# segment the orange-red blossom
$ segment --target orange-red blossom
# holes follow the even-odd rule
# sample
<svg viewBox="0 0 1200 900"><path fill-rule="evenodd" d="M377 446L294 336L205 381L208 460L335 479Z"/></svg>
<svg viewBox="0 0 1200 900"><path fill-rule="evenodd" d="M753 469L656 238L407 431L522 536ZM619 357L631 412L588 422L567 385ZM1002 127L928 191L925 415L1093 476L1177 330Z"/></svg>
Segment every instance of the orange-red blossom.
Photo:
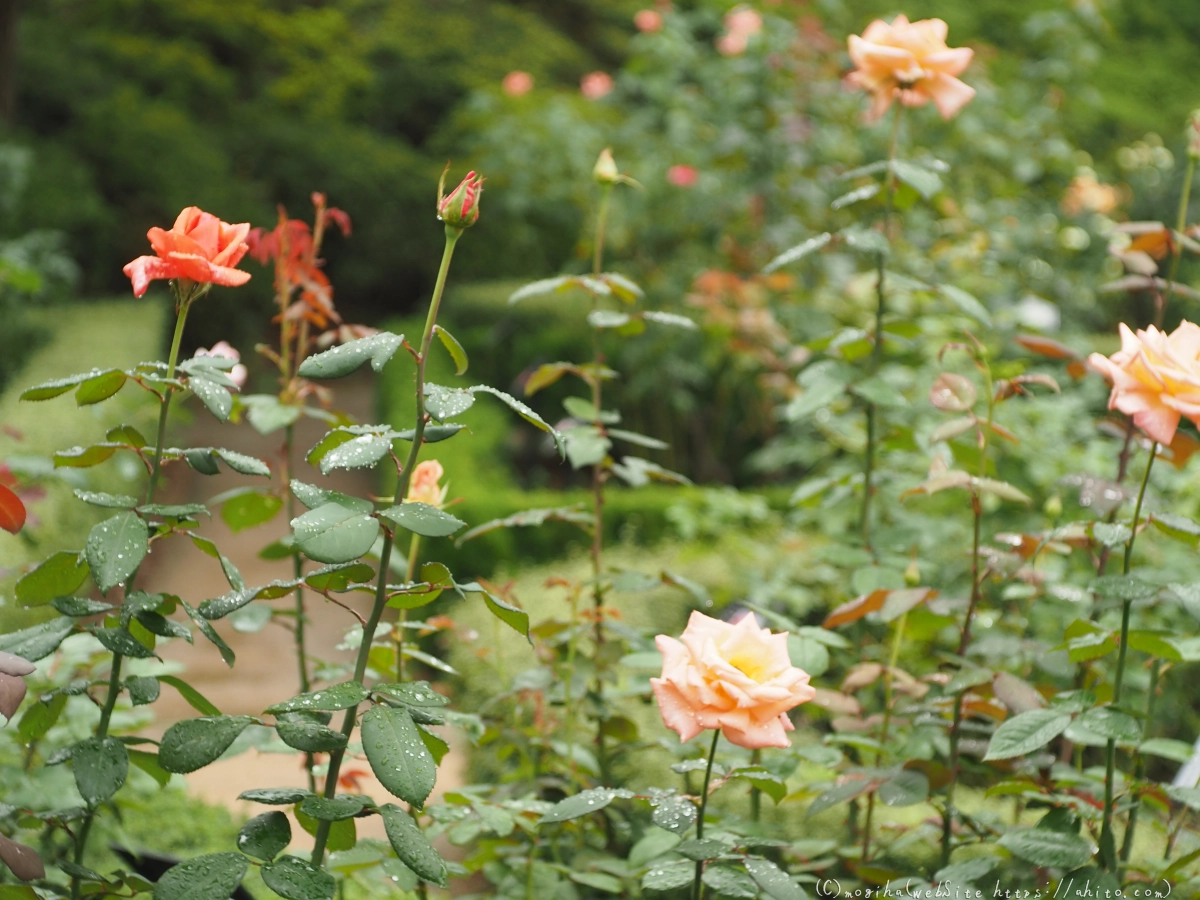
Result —
<svg viewBox="0 0 1200 900"><path fill-rule="evenodd" d="M877 120L897 100L907 106L920 106L932 101L944 119L950 119L975 96L975 90L957 78L971 62L974 52L969 48L949 48L946 43L948 26L942 19L928 19L911 22L903 15L898 15L890 24L877 18L860 35L849 36L849 54L857 69L847 76L847 81L873 95L868 118Z"/></svg>
<svg viewBox="0 0 1200 900"><path fill-rule="evenodd" d="M687 742L705 729L720 729L728 741L749 749L790 746L786 732L795 729L785 713L816 696L806 672L790 664L786 633L772 634L769 629L758 627L753 615L748 614L732 625L694 611L679 640L663 635L656 636L656 644L664 659L662 677L650 679L665 724Z"/></svg>
<svg viewBox="0 0 1200 900"><path fill-rule="evenodd" d="M1113 384L1108 407L1132 416L1135 424L1153 440L1163 445L1171 445L1181 418L1185 417L1200 426L1200 326L1184 320L1170 335L1153 326L1133 333L1123 322L1119 326L1122 343L1121 350L1107 358L1097 352L1090 355L1088 362Z"/></svg>
<svg viewBox="0 0 1200 900"><path fill-rule="evenodd" d="M135 296L142 297L152 280L163 279L189 280L198 284L216 284L226 286L237 286L247 283L251 275L235 267L249 249L245 240L250 229L249 223L229 224L195 206L182 210L169 232L155 226L148 231L147 236L157 256L140 256L126 265L122 271L131 279Z"/></svg>

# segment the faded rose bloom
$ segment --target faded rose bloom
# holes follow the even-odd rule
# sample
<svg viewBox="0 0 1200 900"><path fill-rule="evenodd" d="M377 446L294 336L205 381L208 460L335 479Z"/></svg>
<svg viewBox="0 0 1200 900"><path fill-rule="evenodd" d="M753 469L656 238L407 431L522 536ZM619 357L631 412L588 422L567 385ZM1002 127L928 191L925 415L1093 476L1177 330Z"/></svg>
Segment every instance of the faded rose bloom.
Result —
<svg viewBox="0 0 1200 900"><path fill-rule="evenodd" d="M245 366L240 363L240 353L226 341L220 341L210 349L204 348L198 348L193 357L219 357L239 361L227 374L239 389L244 388L248 375L248 371Z"/></svg>
<svg viewBox="0 0 1200 900"><path fill-rule="evenodd" d="M1108 406L1131 416L1135 424L1158 444L1171 445L1182 416L1200 426L1200 327L1185 320L1170 335L1152 326L1134 333L1123 322L1119 327L1122 349L1108 358L1096 353L1089 355L1089 363L1113 384Z"/></svg>
<svg viewBox="0 0 1200 900"><path fill-rule="evenodd" d="M662 14L656 10L644 9L636 13L634 17L634 23L638 30L644 33L651 33L660 31L662 29L664 20Z"/></svg>
<svg viewBox="0 0 1200 900"><path fill-rule="evenodd" d="M406 499L409 502L420 502L440 509L444 505L449 487L439 484L445 472L442 466L437 460L428 460L418 464L413 471Z"/></svg>
<svg viewBox="0 0 1200 900"><path fill-rule="evenodd" d="M439 196L438 207L438 218L451 227L464 229L476 223L479 217L479 204L484 178L471 171L449 195Z"/></svg>
<svg viewBox="0 0 1200 900"><path fill-rule="evenodd" d="M665 724L686 742L705 729L720 729L727 740L747 749L790 746L786 731L795 729L785 713L815 696L808 674L792 665L787 651L787 633L772 634L769 629L758 627L753 615L747 614L733 625L693 611L687 626L679 640L663 635L656 636L656 644L664 659L662 677L650 679Z"/></svg>
<svg viewBox="0 0 1200 900"><path fill-rule="evenodd" d="M584 97L590 100L598 100L610 94L614 87L614 80L608 73L601 71L594 71L583 76L580 89Z"/></svg>
<svg viewBox="0 0 1200 900"><path fill-rule="evenodd" d="M1085 169L1080 171L1070 183L1061 200L1061 206L1065 214L1074 217L1086 212L1106 214L1114 210L1121 202L1121 193L1118 188L1099 182L1091 169Z"/></svg>
<svg viewBox="0 0 1200 900"><path fill-rule="evenodd" d="M699 176L699 171L695 167L687 165L677 164L668 168L666 175L667 181L672 185L683 188L691 188L698 182Z"/></svg>
<svg viewBox="0 0 1200 900"><path fill-rule="evenodd" d="M928 19L910 23L904 15L898 15L891 24L879 19L872 22L861 36L849 36L849 54L857 69L847 76L847 82L872 94L872 105L868 114L869 119L878 119L896 99L906 106L922 106L932 100L944 119L951 119L975 94L975 90L956 78L967 68L973 56L971 48L949 48L946 43L947 25L942 19Z"/></svg>
<svg viewBox="0 0 1200 900"><path fill-rule="evenodd" d="M738 6L726 14L724 21L726 33L716 40L717 51L726 56L736 56L741 54L747 49L749 38L761 31L763 23L761 15L748 7Z"/></svg>
<svg viewBox="0 0 1200 900"><path fill-rule="evenodd" d="M143 296L150 282L159 279L189 280L196 283L238 286L247 283L251 274L235 268L249 248L246 240L250 227L248 223L231 225L196 207L189 207L181 211L170 232L154 226L146 234L157 256L141 256L126 265L123 271L131 280L135 297Z"/></svg>
<svg viewBox="0 0 1200 900"><path fill-rule="evenodd" d="M505 94L512 97L519 97L528 93L533 89L535 82L533 76L526 71L515 70L508 73L502 81L502 89Z"/></svg>

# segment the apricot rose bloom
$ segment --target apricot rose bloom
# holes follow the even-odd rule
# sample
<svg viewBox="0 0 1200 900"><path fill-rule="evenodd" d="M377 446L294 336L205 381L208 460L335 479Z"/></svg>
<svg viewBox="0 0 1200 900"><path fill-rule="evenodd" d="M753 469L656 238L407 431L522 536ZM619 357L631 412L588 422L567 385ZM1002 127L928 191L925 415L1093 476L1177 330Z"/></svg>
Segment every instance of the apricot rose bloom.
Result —
<svg viewBox="0 0 1200 900"><path fill-rule="evenodd" d="M950 119L976 94L975 90L957 78L971 62L974 52L969 48L949 48L946 43L948 26L942 19L928 19L911 22L903 15L898 15L891 24L878 19L869 24L861 36L849 36L849 54L856 68L846 80L871 94L873 100L868 119L878 119L896 99L906 106L922 106L932 100L944 119Z"/></svg>
<svg viewBox="0 0 1200 900"><path fill-rule="evenodd" d="M156 256L141 256L126 265L122 271L131 279L134 295L141 298L152 279L187 279L195 283L234 286L245 284L251 275L235 267L249 249L246 239L250 229L249 223L229 224L196 207L188 207L180 213L169 232L155 226L146 233Z"/></svg>
<svg viewBox="0 0 1200 900"><path fill-rule="evenodd" d="M679 640L663 635L656 636L656 644L664 659L662 677L650 679L665 724L686 742L705 729L720 729L728 741L746 748L787 747L791 744L785 732L795 729L785 713L816 696L806 672L792 665L788 654L786 633L772 634L768 628L759 628L752 614L747 614L733 625L693 611L687 626Z"/></svg>
<svg viewBox="0 0 1200 900"><path fill-rule="evenodd" d="M1164 445L1170 445L1182 416L1200 426L1200 326L1184 320L1170 335L1153 326L1133 333L1123 322L1119 326L1122 349L1108 358L1096 353L1090 355L1088 362L1113 384L1108 406L1132 416L1134 423L1153 440Z"/></svg>
<svg viewBox="0 0 1200 900"><path fill-rule="evenodd" d="M410 502L420 502L439 508L444 505L448 491L448 486L443 486L439 483L445 473L441 464L435 460L427 460L417 465L413 472L406 499Z"/></svg>

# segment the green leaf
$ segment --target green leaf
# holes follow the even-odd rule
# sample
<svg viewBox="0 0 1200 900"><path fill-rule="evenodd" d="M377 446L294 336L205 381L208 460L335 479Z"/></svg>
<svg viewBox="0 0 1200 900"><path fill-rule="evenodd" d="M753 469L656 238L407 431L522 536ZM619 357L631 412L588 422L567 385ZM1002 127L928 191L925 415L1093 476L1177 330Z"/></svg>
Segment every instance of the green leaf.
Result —
<svg viewBox="0 0 1200 900"><path fill-rule="evenodd" d="M139 449L146 447L147 443L146 439L136 427L127 424L123 424L109 429L106 433L106 441L124 444Z"/></svg>
<svg viewBox="0 0 1200 900"><path fill-rule="evenodd" d="M129 628L123 627L103 628L99 626L88 629L108 650L114 653L119 653L133 658L144 659L155 657L152 639L147 638L145 642L134 635Z"/></svg>
<svg viewBox="0 0 1200 900"><path fill-rule="evenodd" d="M273 518L283 508L283 500L277 496L252 490L245 490L227 499L221 507L221 518L229 527L235 533L263 524Z"/></svg>
<svg viewBox="0 0 1200 900"><path fill-rule="evenodd" d="M50 399L65 393L74 387L84 382L106 374L104 370L95 369L91 371L45 382L27 389L19 396L21 401L40 401ZM111 372L118 370L107 370Z"/></svg>
<svg viewBox="0 0 1200 900"><path fill-rule="evenodd" d="M362 744L373 772L386 789L395 796L417 806L422 806L434 787L437 772L435 764L408 710L378 705L371 708L363 717L361 726Z"/></svg>
<svg viewBox="0 0 1200 900"><path fill-rule="evenodd" d="M336 378L345 376L355 371L369 361L374 372L380 372L403 343L403 335L382 332L371 336L346 343L305 359L298 369L298 374L305 378Z"/></svg>
<svg viewBox="0 0 1200 900"><path fill-rule="evenodd" d="M79 406L95 404L107 399L117 393L125 383L128 376L122 371L113 369L97 376L90 378L79 385L75 393L76 402Z"/></svg>
<svg viewBox="0 0 1200 900"><path fill-rule="evenodd" d="M228 387L219 381L206 377L198 371L190 374L187 384L188 387L218 421L223 422L228 422L233 406L233 397Z"/></svg>
<svg viewBox="0 0 1200 900"><path fill-rule="evenodd" d="M343 851L354 848L357 843L357 830L354 818L329 823L327 849L331 852ZM317 830L321 823L301 811L298 805L294 810L296 820L307 833L315 836Z"/></svg>
<svg viewBox="0 0 1200 900"><path fill-rule="evenodd" d="M302 504L312 510L330 503L335 503L348 509L367 514L373 512L375 506L371 501L358 498L338 492L315 487L293 479L290 483L290 487L293 494Z"/></svg>
<svg viewBox="0 0 1200 900"><path fill-rule="evenodd" d="M327 503L291 521L296 547L311 558L320 562L335 563L347 562L358 558L370 551L379 532L380 526L377 519L354 509L350 509L337 503Z"/></svg>
<svg viewBox="0 0 1200 900"><path fill-rule="evenodd" d="M652 868L644 875L641 883L644 890L662 892L677 890L693 883L695 874L695 864L685 861L672 861Z"/></svg>
<svg viewBox="0 0 1200 900"><path fill-rule="evenodd" d="M319 463L319 469L324 476L337 469L363 468L372 466L388 454L391 447L392 437L390 431L383 434L375 434L371 433L359 435L341 443L325 452Z"/></svg>
<svg viewBox="0 0 1200 900"><path fill-rule="evenodd" d="M159 675L156 680L174 687L189 704L204 716L217 717L222 715L218 708L193 687L175 675Z"/></svg>
<svg viewBox="0 0 1200 900"><path fill-rule="evenodd" d="M887 408L900 408L908 406L908 401L897 389L878 375L867 378L849 388L851 392L877 406Z"/></svg>
<svg viewBox="0 0 1200 900"><path fill-rule="evenodd" d="M903 769L883 783L878 790L879 799L887 806L900 807L914 805L925 801L929 793L929 782L927 777L922 771Z"/></svg>
<svg viewBox="0 0 1200 900"><path fill-rule="evenodd" d="M620 894L624 891L621 880L614 876L599 872L571 872L569 877L573 881L606 893Z"/></svg>
<svg viewBox="0 0 1200 900"><path fill-rule="evenodd" d="M1089 588L1097 595L1105 598L1123 601L1133 601L1145 599L1154 596L1160 588L1145 582L1133 575L1110 575L1094 579Z"/></svg>
<svg viewBox="0 0 1200 900"><path fill-rule="evenodd" d="M73 492L77 498L86 503L103 508L120 509L134 509L138 504L137 498L126 495L115 495L103 492L93 492L76 489Z"/></svg>
<svg viewBox="0 0 1200 900"><path fill-rule="evenodd" d="M379 513L396 525L416 534L428 537L447 537L465 526L465 522L433 506L421 502L407 501Z"/></svg>
<svg viewBox="0 0 1200 900"><path fill-rule="evenodd" d="M129 758L124 743L112 737L91 737L75 745L72 760L76 784L80 794L88 805L93 808L113 796L126 780L129 762Z"/></svg>
<svg viewBox="0 0 1200 900"><path fill-rule="evenodd" d="M980 301L971 294L953 285L939 285L938 290L942 296L946 299L961 312L974 319L987 327L992 327L992 318L990 314Z"/></svg>
<svg viewBox="0 0 1200 900"><path fill-rule="evenodd" d="M764 893L775 900L807 900L807 895L784 871L770 861L762 858L748 856L743 861L747 871Z"/></svg>
<svg viewBox="0 0 1200 900"><path fill-rule="evenodd" d="M149 531L145 522L135 512L129 511L115 515L96 525L90 531L84 551L92 576L102 593L106 593L129 577L138 567L145 556L149 545Z"/></svg>
<svg viewBox="0 0 1200 900"><path fill-rule="evenodd" d="M635 868L639 868L654 859L674 849L680 842L680 837L672 832L656 827L647 830L641 839L631 848L627 860L629 865Z"/></svg>
<svg viewBox="0 0 1200 900"><path fill-rule="evenodd" d="M411 817L401 808L393 804L384 804L380 809L388 839L400 860L421 878L438 886L445 886L446 870L444 862Z"/></svg>
<svg viewBox="0 0 1200 900"><path fill-rule="evenodd" d="M153 900L227 900L237 889L248 868L248 859L237 851L200 856L172 867L158 880L153 892Z"/></svg>
<svg viewBox="0 0 1200 900"><path fill-rule="evenodd" d="M191 503L189 504L146 504L137 507L137 511L144 516L159 516L164 518L181 519L193 518L202 514L211 515L206 505L199 503Z"/></svg>
<svg viewBox="0 0 1200 900"><path fill-rule="evenodd" d="M327 591L337 592L344 591L352 584L369 582L375 577L375 570L364 562L327 565L306 575L303 582L318 591Z"/></svg>
<svg viewBox="0 0 1200 900"><path fill-rule="evenodd" d="M71 596L61 596L55 598L51 604L58 612L65 616L76 617L86 617L111 612L117 608L106 603L86 598Z"/></svg>
<svg viewBox="0 0 1200 900"><path fill-rule="evenodd" d="M171 774L162 768L159 764L157 754L150 752L126 748L131 763L152 777L161 787L165 787L171 779Z"/></svg>
<svg viewBox="0 0 1200 900"><path fill-rule="evenodd" d="M641 318L646 321L658 324L681 328L685 330L697 330L697 325L693 320L685 316L666 312L650 310L642 313Z"/></svg>
<svg viewBox="0 0 1200 900"><path fill-rule="evenodd" d="M478 385L468 389L473 393L483 392L488 393L498 398L516 412L524 419L552 436L561 454L564 452L561 435L528 406L510 395L486 385Z"/></svg>
<svg viewBox="0 0 1200 900"><path fill-rule="evenodd" d="M1006 759L1024 755L1038 749L1063 732L1071 721L1071 715L1052 708L1030 710L1008 719L999 726L989 744L984 760Z"/></svg>
<svg viewBox="0 0 1200 900"><path fill-rule="evenodd" d="M571 276L557 276L552 278L542 279L523 286L511 294L508 300L508 304L514 304L526 298L562 291L579 285L579 279Z"/></svg>
<svg viewBox="0 0 1200 900"><path fill-rule="evenodd" d="M1167 513L1156 513L1151 518L1151 522L1160 530L1169 536L1195 547L1200 539L1200 524L1188 517Z"/></svg>
<svg viewBox="0 0 1200 900"><path fill-rule="evenodd" d="M246 419L257 432L265 436L294 423L301 417L303 410L301 406L282 404L276 396L265 394L240 396L241 403L246 409Z"/></svg>
<svg viewBox="0 0 1200 900"><path fill-rule="evenodd" d="M1171 641L1170 637L1157 632L1138 630L1128 632L1128 643L1129 647L1156 657L1174 662L1180 662L1184 659L1178 648Z"/></svg>
<svg viewBox="0 0 1200 900"><path fill-rule="evenodd" d="M110 443L102 443L84 447L77 446L61 451L57 451L53 454L54 468L66 467L83 468L96 466L110 458L121 445Z"/></svg>
<svg viewBox="0 0 1200 900"><path fill-rule="evenodd" d="M125 687L129 694L133 706L146 705L152 703L158 699L161 689L158 678L153 676L136 676L126 680Z"/></svg>
<svg viewBox="0 0 1200 900"><path fill-rule="evenodd" d="M460 415L468 410L476 402L472 389L453 388L430 383L426 383L424 389L424 407L431 417L439 422Z"/></svg>
<svg viewBox="0 0 1200 900"><path fill-rule="evenodd" d="M1180 740L1165 738L1151 738L1138 745L1138 752L1144 755L1152 755L1181 763L1185 763L1192 757L1194 750L1192 745Z"/></svg>
<svg viewBox="0 0 1200 900"><path fill-rule="evenodd" d="M300 804L300 812L318 821L325 821L334 822L352 818L358 815L366 805L364 798L360 797L343 795L330 798L316 796L307 798Z"/></svg>
<svg viewBox="0 0 1200 900"><path fill-rule="evenodd" d="M583 791L558 802L539 819L539 825L561 822L596 812L609 805L614 799L621 798L629 799L634 796L633 792L624 789L602 788L594 788Z"/></svg>
<svg viewBox="0 0 1200 900"><path fill-rule="evenodd" d="M181 603L187 613L207 640L216 646L226 664L232 668L236 658L234 652L220 636L209 622L196 609L185 603Z"/></svg>
<svg viewBox="0 0 1200 900"><path fill-rule="evenodd" d="M826 232L808 239L776 256L763 269L763 274L769 274L785 266L804 258L828 245L832 238L830 233Z"/></svg>
<svg viewBox="0 0 1200 900"><path fill-rule="evenodd" d="M1016 856L1038 866L1068 870L1079 868L1090 861L1095 851L1091 844L1079 835L1039 828L1010 830L999 839L998 843Z"/></svg>
<svg viewBox="0 0 1200 900"><path fill-rule="evenodd" d="M376 684L371 690L388 698L410 707L421 709L436 709L448 705L449 699L435 691L426 681L415 682Z"/></svg>
<svg viewBox="0 0 1200 900"><path fill-rule="evenodd" d="M45 605L59 596L72 594L82 586L89 573L89 567L82 554L74 551L58 551L44 561L17 581L14 591L16 600L21 604L28 607Z"/></svg>
<svg viewBox="0 0 1200 900"><path fill-rule="evenodd" d="M830 208L835 211L862 201L870 199L879 194L881 187L876 181L850 191L834 199L830 204Z"/></svg>
<svg viewBox="0 0 1200 900"><path fill-rule="evenodd" d="M652 796L651 802L653 807L652 820L655 825L677 834L681 834L690 829L697 817L697 806L688 798L670 792Z"/></svg>
<svg viewBox="0 0 1200 900"><path fill-rule="evenodd" d="M758 889L756 883L745 871L726 865L712 865L705 868L702 877L702 883L710 888L722 897L735 898L739 900L753 900L758 897Z"/></svg>
<svg viewBox="0 0 1200 900"><path fill-rule="evenodd" d="M891 163L891 169L897 179L916 190L927 202L942 189L942 181L937 174L917 164L902 159L893 159Z"/></svg>
<svg viewBox="0 0 1200 900"><path fill-rule="evenodd" d="M450 355L456 366L455 374L460 377L468 370L468 357L462 346L446 329L439 325L434 325L434 332Z"/></svg>
<svg viewBox="0 0 1200 900"><path fill-rule="evenodd" d="M47 622L4 635L0 635L0 651L11 653L32 662L36 662L54 651L68 634L75 630L75 623L71 618L59 617Z"/></svg>
<svg viewBox="0 0 1200 900"><path fill-rule="evenodd" d="M355 707L368 697L368 693L358 681L346 681L319 691L304 693L267 708L266 713L277 715L281 713L305 711L335 711Z"/></svg>
<svg viewBox="0 0 1200 900"><path fill-rule="evenodd" d="M305 752L329 752L345 749L348 740L345 735L328 727L318 720L300 713L285 713L277 717L275 726L281 740L289 746Z"/></svg>
<svg viewBox="0 0 1200 900"><path fill-rule="evenodd" d="M296 804L313 795L310 791L298 788L268 788L264 789L253 789L242 792L237 799L269 805L291 805Z"/></svg>
<svg viewBox="0 0 1200 900"><path fill-rule="evenodd" d="M294 856L285 856L277 860L263 865L260 872L263 882L274 892L287 900L332 900L336 891L336 881L332 875Z"/></svg>
<svg viewBox="0 0 1200 900"><path fill-rule="evenodd" d="M245 728L256 721L252 716L220 716L186 720L171 726L164 735L159 752L159 761L163 768L172 773L185 774L198 770L219 758L229 747Z"/></svg>
<svg viewBox="0 0 1200 900"><path fill-rule="evenodd" d="M1075 723L1078 727L1108 739L1112 739L1121 744L1134 744L1141 740L1141 728L1136 719L1129 715L1109 707L1099 707L1085 711Z"/></svg>
<svg viewBox="0 0 1200 900"><path fill-rule="evenodd" d="M43 737L58 720L66 703L68 698L65 693L57 693L49 701L39 700L28 707L18 722L18 732L23 742L28 743Z"/></svg>
<svg viewBox="0 0 1200 900"><path fill-rule="evenodd" d="M528 613L486 590L476 582L456 585L460 592L475 593L483 594L485 604L491 613L514 630L523 636L532 643L529 633L530 625Z"/></svg>
<svg viewBox="0 0 1200 900"><path fill-rule="evenodd" d="M269 811L247 821L240 830L237 839L237 846L240 851L253 858L265 861L271 861L290 844L292 834L291 828L287 815L279 811Z"/></svg>
<svg viewBox="0 0 1200 900"><path fill-rule="evenodd" d="M761 766L746 766L733 769L728 773L728 777L743 779L768 796L777 804L787 795L786 783L781 778Z"/></svg>
<svg viewBox="0 0 1200 900"><path fill-rule="evenodd" d="M271 474L270 467L264 462L254 457L222 448L214 448L211 452L234 471L240 474L267 477Z"/></svg>

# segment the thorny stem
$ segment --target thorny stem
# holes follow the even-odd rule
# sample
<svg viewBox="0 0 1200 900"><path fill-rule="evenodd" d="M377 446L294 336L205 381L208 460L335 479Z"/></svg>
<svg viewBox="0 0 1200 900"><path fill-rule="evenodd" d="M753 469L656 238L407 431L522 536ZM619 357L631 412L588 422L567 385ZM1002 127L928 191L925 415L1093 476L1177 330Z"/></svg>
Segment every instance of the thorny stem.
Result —
<svg viewBox="0 0 1200 900"><path fill-rule="evenodd" d="M161 467L169 408L175 388L167 383L162 396L153 465L147 487L144 504L152 503L156 493ZM101 740L107 737L113 712L121 689L122 654L113 652L107 695L96 730L96 737ZM177 295L177 317L168 362L166 378L168 382L174 378L183 334L190 303L197 297L197 288L192 285L187 296L179 295L179 285L174 284ZM74 861L76 865L82 865L89 835L95 818L95 809L88 812L83 821L76 839ZM82 883L79 875L72 875L71 894L72 900L80 900ZM127 588L136 576L136 570L126 582Z"/></svg>
<svg viewBox="0 0 1200 900"><path fill-rule="evenodd" d="M1100 848L1101 865L1107 871L1118 871L1118 861L1113 826L1116 743L1115 738L1109 738L1106 744L1105 790ZM1123 574L1128 575L1131 568L1133 550L1137 535L1144 498L1159 445L1154 442L1150 449L1149 458L1136 501L1131 527L1131 533L1125 548ZM1113 686L1112 707L1120 707L1128 645L1128 637L1132 600L1123 600L1121 626L1116 673ZM1133 827L1135 820L1131 818L1129 828Z"/></svg>
<svg viewBox="0 0 1200 900"><path fill-rule="evenodd" d="M710 781L718 742L721 732L715 728L708 758L703 785L700 798L697 821L696 840L700 842L703 838L706 808L708 800ZM700 900L702 888L703 861L697 861L692 891L692 900Z"/></svg>
<svg viewBox="0 0 1200 900"><path fill-rule="evenodd" d="M890 727L894 697L893 683L894 679L893 674L897 666L906 628L907 611L901 615L894 634L888 667L884 673L884 684L885 700L879 740L880 748L876 753L875 766L879 768L887 741ZM871 823L875 798L875 792L870 792L867 797L867 805L864 823L862 861L866 862L869 858L871 831Z"/></svg>
<svg viewBox="0 0 1200 900"><path fill-rule="evenodd" d="M593 585L594 642L596 647L596 666L595 689L598 711L596 742L601 784L606 786L609 782L608 760L604 731L605 718L603 673L600 659L605 641L603 615L604 589L602 585L605 465L603 458L592 466L593 516L591 554ZM598 277L602 272L603 253L612 188L610 184L603 186L597 218L595 245L593 260L593 276ZM603 360L599 328L593 328L593 355L594 371L591 378L592 402L596 417L594 425L603 434L604 425L601 420L602 386L600 371ZM593 311L598 299L593 294Z"/></svg>
<svg viewBox="0 0 1200 900"><path fill-rule="evenodd" d="M405 682L405 667L403 654L404 650L405 626L407 618L407 609L400 609L396 629L396 662L397 682ZM406 574L406 583L411 584L415 581L420 542L420 536L415 533L411 536Z"/></svg>
<svg viewBox="0 0 1200 900"><path fill-rule="evenodd" d="M307 670L307 658L305 637L306 621L306 611L302 585L300 581L303 574L303 562L298 552L292 552L293 576L297 583L294 594L295 598L295 617L294 640L297 659L299 679L299 689L301 693L308 693L311 686ZM285 497L287 518L289 522L295 518L295 501L290 485L294 453L294 425L290 424L286 427L285 438L283 489ZM315 792L316 788L315 776L313 772L314 760L312 752L305 752L304 764L309 790Z"/></svg>
<svg viewBox="0 0 1200 900"><path fill-rule="evenodd" d="M761 817L761 790L752 784L750 790L751 821L759 822ZM761 764L762 755L760 749L756 749L752 751L750 761L751 766L757 766Z"/></svg>
<svg viewBox="0 0 1200 900"><path fill-rule="evenodd" d="M415 429L407 459L399 476L394 498L395 505L401 503L407 495L413 470L421 449L427 419L424 400L425 366L454 248L462 232L447 225L444 251L426 321L419 353L416 362L415 395ZM387 601L387 578L394 539L392 532L385 532L377 581L374 604L365 627L355 666L353 680L361 683L365 675L374 634ZM336 750L331 753L324 788L324 796L331 799L336 794L338 778L345 751ZM320 821L317 828L311 864L316 867L321 866L331 825L330 821ZM358 704L346 709L341 732L349 739L356 723Z"/></svg>
<svg viewBox="0 0 1200 900"><path fill-rule="evenodd" d="M960 738L965 690L955 695L954 712L949 737L950 753L949 775L942 826L942 867L949 863L953 841L954 797L960 762ZM965 657L970 645L973 619L982 598L981 547L983 508L978 491L973 491L971 497L973 517L973 535L971 565L971 591L957 653L960 658ZM984 376L987 401L987 416L984 427L979 433L980 453L979 478L987 476L987 458L995 408L995 393L990 367L984 358L976 357Z"/></svg>
<svg viewBox="0 0 1200 900"><path fill-rule="evenodd" d="M868 402L866 409L867 437L864 464L863 498L860 514L860 529L865 547L870 548L870 513L872 497L872 481L876 450L878 426L878 408L873 402ZM885 288L886 252L879 252L877 262L877 301L872 351L869 360L868 377L876 375L881 367L884 347L883 328L886 292ZM885 198L885 212L883 226L884 237L890 242L890 237L896 182L894 167L902 117L903 106L898 104L895 109L887 159L887 171L884 188Z"/></svg>
<svg viewBox="0 0 1200 900"><path fill-rule="evenodd" d="M1132 852L1140 807L1140 798L1135 798L1128 815L1128 820L1120 853L1122 863L1128 862ZM1148 730L1153 720L1160 673L1159 659L1155 658L1150 660L1150 682L1146 705L1146 727ZM1135 753L1136 758L1134 776L1135 781L1139 781L1145 777L1145 757L1140 753Z"/></svg>

